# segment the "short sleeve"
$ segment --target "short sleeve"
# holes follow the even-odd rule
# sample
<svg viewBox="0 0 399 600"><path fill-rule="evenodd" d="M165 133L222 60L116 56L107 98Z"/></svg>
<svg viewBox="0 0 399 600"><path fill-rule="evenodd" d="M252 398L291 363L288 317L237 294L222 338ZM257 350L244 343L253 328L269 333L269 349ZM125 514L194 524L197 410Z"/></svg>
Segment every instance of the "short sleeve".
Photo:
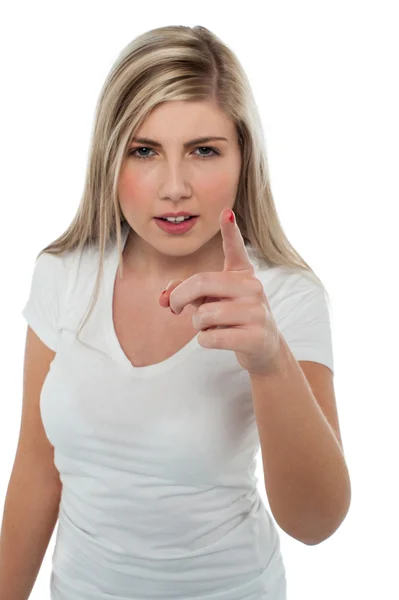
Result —
<svg viewBox="0 0 399 600"><path fill-rule="evenodd" d="M280 331L297 361L302 360L314 361L326 365L334 374L334 362L333 355L330 306L327 294L324 288L309 275L298 273L289 276L286 282L279 291L281 295L276 305L276 309L272 311Z"/></svg>
<svg viewBox="0 0 399 600"><path fill-rule="evenodd" d="M66 285L66 275L64 261L62 255L55 255L45 252L37 258L32 275L29 299L22 312L22 314L30 327L35 331L36 335L52 350L56 352L60 334L59 322L61 309Z"/></svg>

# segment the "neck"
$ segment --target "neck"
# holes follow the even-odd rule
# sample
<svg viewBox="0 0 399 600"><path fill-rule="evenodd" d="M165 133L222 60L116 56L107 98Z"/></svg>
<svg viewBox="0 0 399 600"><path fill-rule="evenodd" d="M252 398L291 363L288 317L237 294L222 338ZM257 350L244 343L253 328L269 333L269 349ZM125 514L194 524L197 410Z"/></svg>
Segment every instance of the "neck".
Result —
<svg viewBox="0 0 399 600"><path fill-rule="evenodd" d="M133 276L141 281L145 280L149 284L167 281L165 285L172 279L184 280L197 273L208 271L222 271L224 267L224 255L221 237L220 233L213 238L196 252L189 255L166 255L159 252L141 239L130 229L123 253L123 267L128 276Z"/></svg>

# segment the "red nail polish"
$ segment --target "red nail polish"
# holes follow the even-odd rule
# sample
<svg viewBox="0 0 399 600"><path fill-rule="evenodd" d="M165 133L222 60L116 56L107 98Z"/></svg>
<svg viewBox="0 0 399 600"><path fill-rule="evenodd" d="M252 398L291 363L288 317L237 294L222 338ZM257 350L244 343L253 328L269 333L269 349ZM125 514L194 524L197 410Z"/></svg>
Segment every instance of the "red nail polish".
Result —
<svg viewBox="0 0 399 600"><path fill-rule="evenodd" d="M229 220L233 223L235 222L235 216L233 211L231 209L230 212Z"/></svg>

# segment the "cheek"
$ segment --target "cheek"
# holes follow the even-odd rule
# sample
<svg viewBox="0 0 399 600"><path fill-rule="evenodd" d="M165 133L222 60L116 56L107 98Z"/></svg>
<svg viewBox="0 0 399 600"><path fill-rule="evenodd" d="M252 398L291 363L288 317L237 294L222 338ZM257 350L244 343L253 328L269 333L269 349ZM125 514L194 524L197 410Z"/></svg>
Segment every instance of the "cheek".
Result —
<svg viewBox="0 0 399 600"><path fill-rule="evenodd" d="M214 173L210 178L205 178L201 185L201 196L205 198L209 198L210 201L214 200L223 202L232 200L232 195L235 196L237 183L232 174L227 171L221 171L223 172Z"/></svg>
<svg viewBox="0 0 399 600"><path fill-rule="evenodd" d="M134 173L126 169L120 173L118 184L118 194L120 202L125 205L133 202L136 204L140 202L140 199L144 201L146 197L153 196L152 187L150 180L138 172Z"/></svg>

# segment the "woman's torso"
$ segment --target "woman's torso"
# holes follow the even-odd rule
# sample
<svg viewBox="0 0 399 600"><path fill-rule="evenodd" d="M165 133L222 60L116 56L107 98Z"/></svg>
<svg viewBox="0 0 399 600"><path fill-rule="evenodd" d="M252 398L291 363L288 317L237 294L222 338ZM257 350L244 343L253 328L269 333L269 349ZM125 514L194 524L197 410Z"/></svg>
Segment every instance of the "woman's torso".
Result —
<svg viewBox="0 0 399 600"><path fill-rule="evenodd" d="M55 449L55 463L62 477L63 491L57 540L53 558L52 599L63 600L79 597L85 600L104 600L111 594L118 598L129 597L133 588L136 595L153 600L167 596L177 598L217 596L219 600L256 599L283 571L277 531L258 495L254 471L259 442L247 373L241 368L232 352L202 348L190 342L198 333L191 322L196 307L188 304L179 316L158 304L163 282L153 282L128 274L122 280L116 272L117 258L115 251L105 271L104 291L78 341L75 328L91 289L87 282L95 281L96 265L87 258L80 262L81 272L71 274L71 292L61 324L63 329L58 352L44 386L41 404L44 426Z"/></svg>

